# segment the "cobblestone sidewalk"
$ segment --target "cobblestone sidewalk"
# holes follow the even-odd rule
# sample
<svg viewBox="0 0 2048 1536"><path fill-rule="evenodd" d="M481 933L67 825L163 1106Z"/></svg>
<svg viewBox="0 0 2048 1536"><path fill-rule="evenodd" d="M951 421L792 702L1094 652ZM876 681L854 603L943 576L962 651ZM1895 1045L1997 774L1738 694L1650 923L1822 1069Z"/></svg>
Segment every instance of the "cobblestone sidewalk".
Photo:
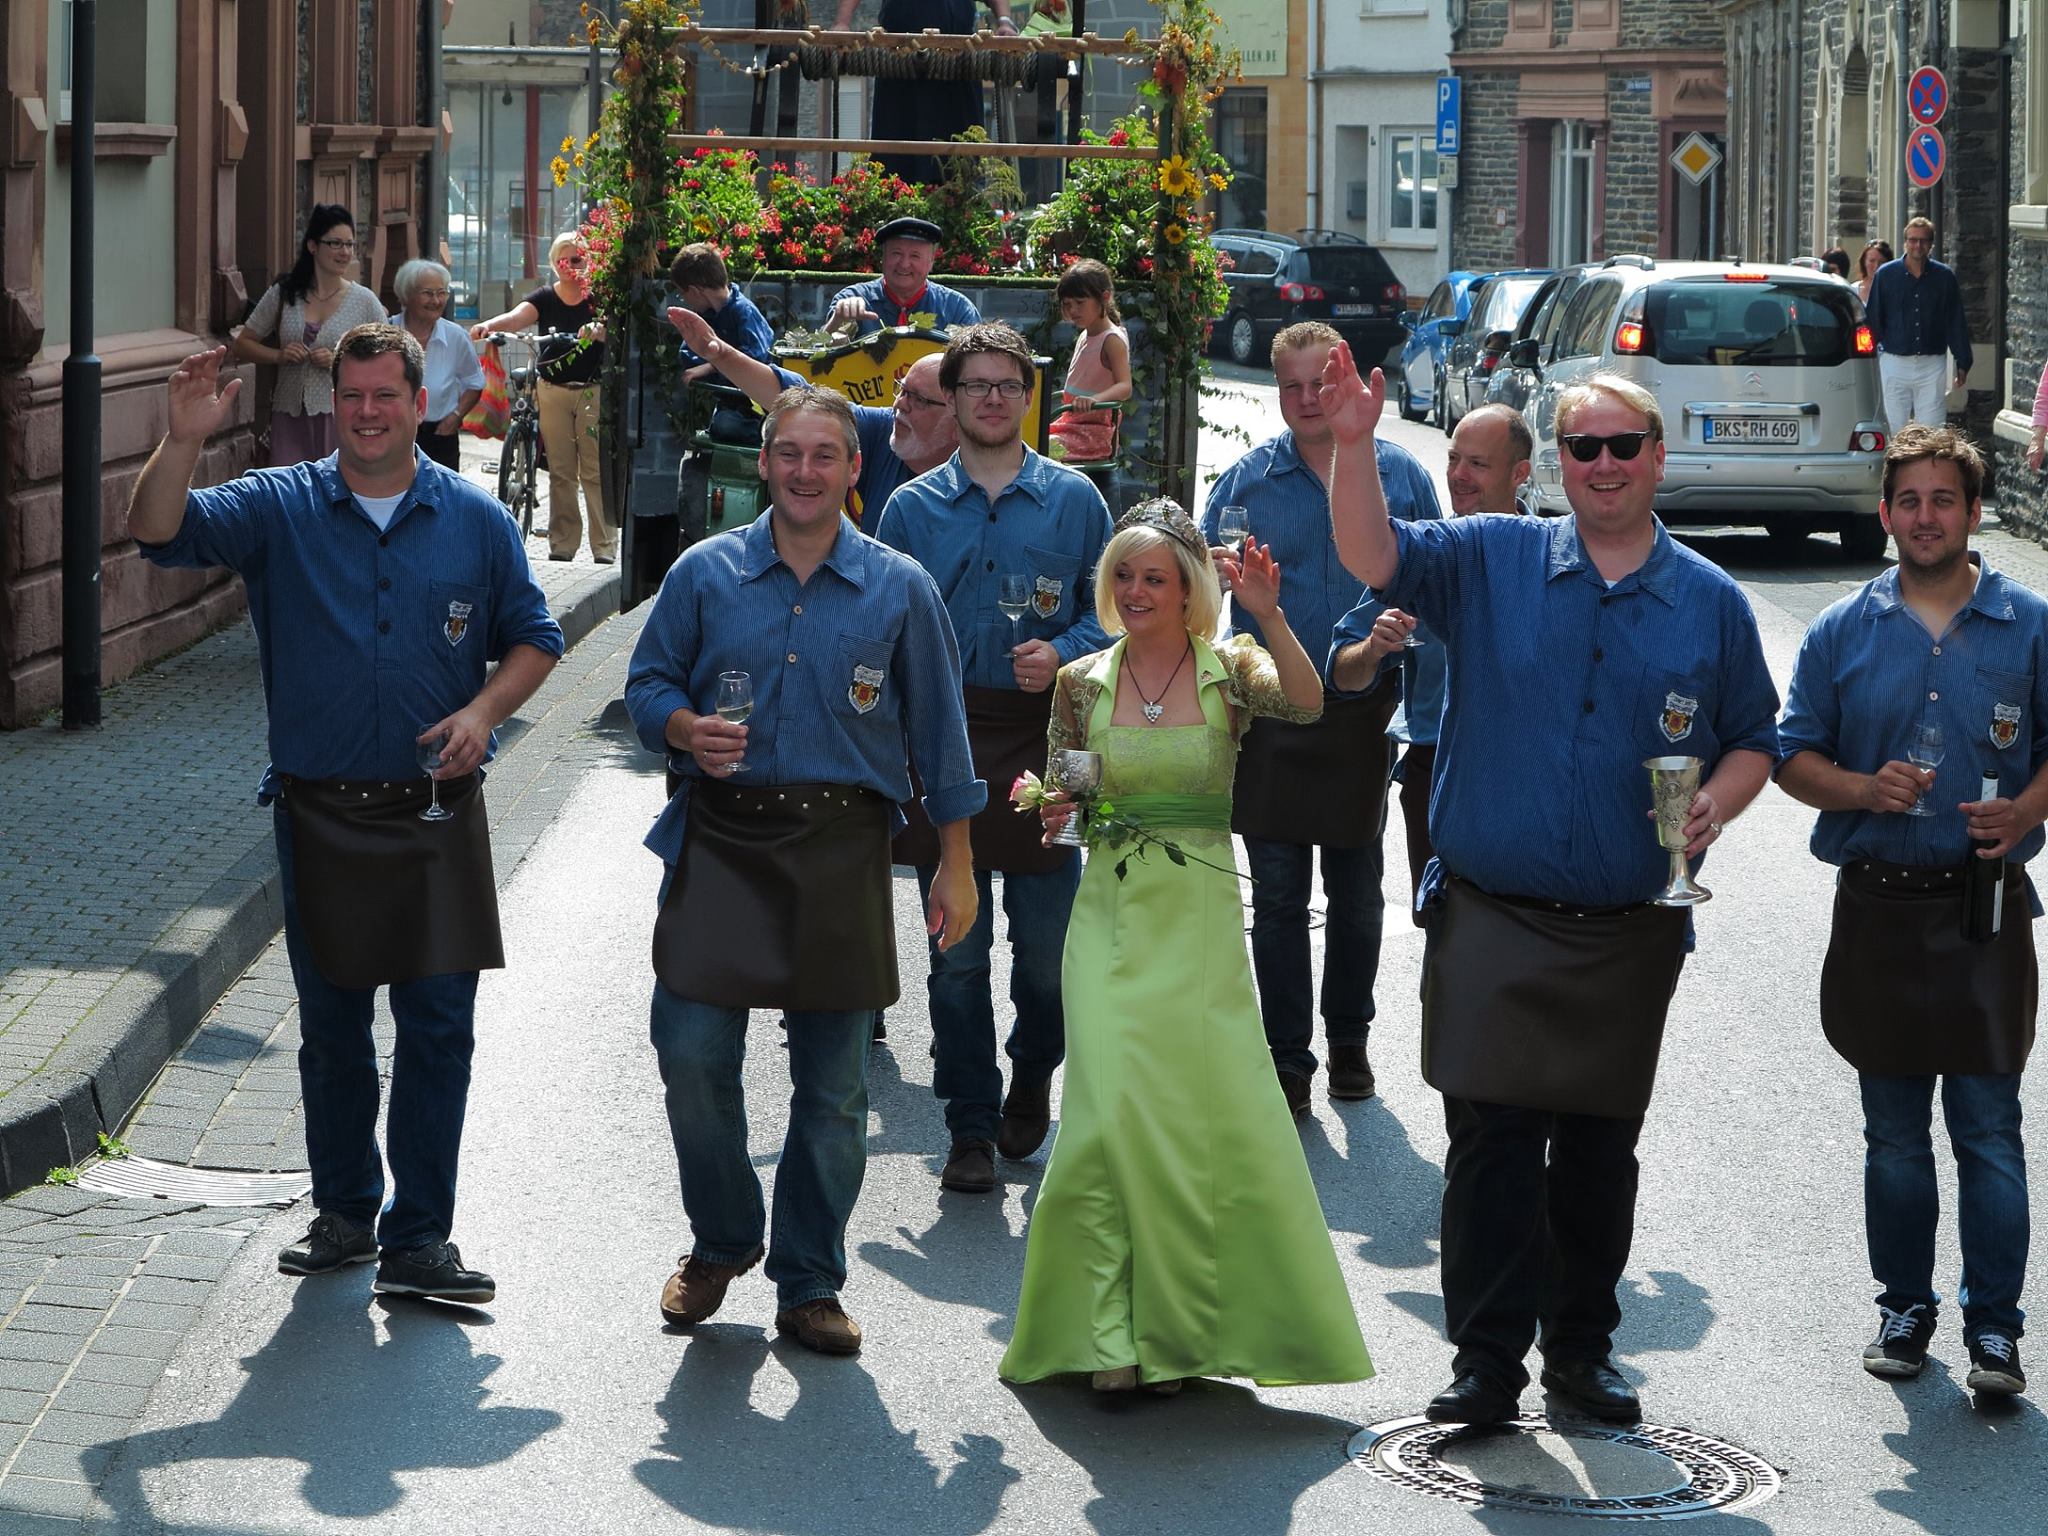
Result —
<svg viewBox="0 0 2048 1536"><path fill-rule="evenodd" d="M39 1187L0 1204L0 1534L84 1529L97 1483L219 1278L264 1213L104 1195L72 1187ZM122 1135L133 1154L207 1167L260 1172L306 1167L296 1065L297 1013L282 937L273 939L151 1087ZM643 611L609 620L567 656L524 712L527 728L491 773L487 791L497 880L504 885L550 823L594 752L614 750L612 733L599 740L593 727L620 689ZM380 996L376 1028L383 1069L389 1071L391 1020Z"/></svg>

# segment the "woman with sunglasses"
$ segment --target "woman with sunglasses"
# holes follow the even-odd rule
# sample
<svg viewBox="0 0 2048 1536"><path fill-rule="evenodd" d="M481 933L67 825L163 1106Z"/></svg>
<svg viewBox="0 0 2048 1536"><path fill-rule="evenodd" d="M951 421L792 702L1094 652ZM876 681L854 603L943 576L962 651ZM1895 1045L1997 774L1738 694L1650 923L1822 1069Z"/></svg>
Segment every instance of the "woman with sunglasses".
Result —
<svg viewBox="0 0 2048 1536"><path fill-rule="evenodd" d="M537 402L542 440L549 467L549 559L573 561L582 540L583 518L576 498L579 482L588 511L590 552L598 565L616 560L618 535L605 515L598 454L599 405L597 383L603 360L603 327L596 315L589 279L589 256L581 235L572 231L559 234L550 246L548 259L556 280L533 290L509 311L471 327L471 340L480 341L494 331L517 331L537 326L544 335L539 350Z"/></svg>
<svg viewBox="0 0 2048 1536"><path fill-rule="evenodd" d="M278 370L271 398L269 466L280 467L327 457L338 447L333 411L331 370L335 346L355 326L384 322L385 309L373 291L349 278L358 252L352 214L340 204L317 204L310 214L297 263L262 295L232 343L235 355L244 361L274 365Z"/></svg>

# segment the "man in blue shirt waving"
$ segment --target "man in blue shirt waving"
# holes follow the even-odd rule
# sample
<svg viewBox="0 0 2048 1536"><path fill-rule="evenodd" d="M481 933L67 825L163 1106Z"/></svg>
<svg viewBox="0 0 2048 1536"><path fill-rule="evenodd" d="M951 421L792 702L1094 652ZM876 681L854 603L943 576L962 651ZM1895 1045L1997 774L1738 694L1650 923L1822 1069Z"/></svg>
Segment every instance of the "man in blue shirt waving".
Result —
<svg viewBox="0 0 2048 1536"><path fill-rule="evenodd" d="M1375 461L1385 381L1375 369L1368 388L1342 345L1325 376L1322 402L1338 446L1330 500L1344 562L1390 606L1418 614L1452 655L1429 826L1436 852L1421 899L1440 906L1428 926L1423 983L1423 1076L1443 1094L1449 1139L1441 1227L1441 1276L1455 1381L1426 1407L1432 1420L1483 1425L1516 1416L1529 1344L1540 1336L1544 1386L1601 1419L1633 1421L1641 1406L1609 1355L1620 1312L1615 1290L1630 1250L1638 1172L1635 1154L1665 1019L1689 934L1683 908L1655 904L1669 869L1654 826L1647 759L1689 758L1702 776L1682 823L1687 855L1700 856L1761 789L1777 756L1776 699L1749 604L1726 573L1673 541L1651 510L1664 459L1663 418L1651 393L1618 375L1598 374L1562 393L1556 408L1570 516L1551 521L1486 516L1405 524L1388 518Z"/></svg>
<svg viewBox="0 0 2048 1536"><path fill-rule="evenodd" d="M2018 1353L2030 1222L2020 1103L2021 1074L2035 1034L2038 982L2032 923L2040 909L2023 866L2041 851L2048 808L2048 603L1968 551L1981 514L1982 459L1958 433L1912 426L1889 443L1880 516L1898 544L1898 564L1825 610L1803 640L1781 726L1781 786L1818 811L1811 850L1840 871L1819 1007L1827 1040L1857 1070L1865 1118L1865 1227L1881 1322L1862 1364L1880 1378L1911 1378L1923 1370L1940 1303L1932 1284L1938 1200L1929 1118L1938 1079L1956 1163L1963 1274L1960 1302L1973 1392L2008 1397L2026 1388ZM1982 873L2000 921L1975 932L1966 929L1966 871ZM1907 760L1916 728L1937 729L1933 770Z"/></svg>
<svg viewBox="0 0 2048 1536"><path fill-rule="evenodd" d="M864 1176L867 1129L866 1063L873 1012L897 998L889 842L916 765L939 850L926 893L928 931L942 953L974 928L977 902L967 822L988 798L972 769L961 706L959 659L937 590L917 565L859 533L842 512L860 463L850 407L831 390L792 388L768 415L759 463L772 503L748 528L722 533L686 549L665 578L633 656L625 699L642 740L680 772L680 785L646 840L668 868L655 930L652 1031L694 1247L661 1293L662 1317L689 1327L716 1313L731 1282L764 1258L777 1292L776 1329L825 1354L853 1354L862 1332L838 1301L846 1276L844 1231ZM741 1075L748 1011L783 1010L793 1090L770 1227L749 1152Z"/></svg>
<svg viewBox="0 0 2048 1536"><path fill-rule="evenodd" d="M128 525L147 559L168 567L226 566L242 574L259 643L271 758L258 798L271 803L283 887L285 936L300 1005L300 1070L316 1219L277 1259L282 1273L307 1277L379 1258L375 1290L481 1304L496 1294L490 1275L465 1268L450 1237L480 969L503 966L480 771L496 749L495 729L538 688L564 647L512 520L494 497L414 450L425 407L423 350L406 330L380 323L358 327L341 340L332 363L339 450L324 460L252 473L204 491L188 489L206 439L232 417L239 379L215 393L224 349L188 357L170 379L168 432L135 485ZM388 1209L376 1134L380 1087L371 1021L376 987L386 985L397 1031L387 1143L394 1192Z"/></svg>
<svg viewBox="0 0 2048 1536"><path fill-rule="evenodd" d="M1025 339L1009 327L989 322L953 338L941 365L940 383L950 399L961 446L945 464L896 490L875 536L921 563L939 584L961 653L976 772L998 789L973 831L982 917L960 945L932 954L929 984L935 1050L934 1093L943 1100L951 1144L941 1183L951 1190L985 1193L996 1186L995 1155L1025 1158L1041 1144L1050 1125L1050 1078L1065 1054L1061 972L1065 933L1081 869L1074 849L1044 847L1032 818L1014 815L1004 793L1022 770L1043 771L1054 678L1061 664L1102 648L1107 639L1093 611L1094 569L1112 528L1104 498L1087 478L1028 449L1020 435L1037 370ZM990 966L993 939L991 871L1000 871L1012 958L1011 1086L1006 1097L996 1057ZM934 854L929 839L913 826L896 851L929 884Z"/></svg>

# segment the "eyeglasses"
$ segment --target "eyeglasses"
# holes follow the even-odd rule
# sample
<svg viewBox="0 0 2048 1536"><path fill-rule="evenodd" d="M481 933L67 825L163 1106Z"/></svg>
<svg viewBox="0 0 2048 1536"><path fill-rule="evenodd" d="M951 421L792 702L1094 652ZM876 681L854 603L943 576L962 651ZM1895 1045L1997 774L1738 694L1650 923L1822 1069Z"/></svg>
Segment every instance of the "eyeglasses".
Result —
<svg viewBox="0 0 2048 1536"><path fill-rule="evenodd" d="M906 388L899 388L895 397L897 405L924 408L935 408L941 406L946 402Z"/></svg>
<svg viewBox="0 0 2048 1536"><path fill-rule="evenodd" d="M1027 394L1027 386L1019 380L1008 379L999 381L981 380L964 380L957 385L958 391L975 400L984 399L994 390L1006 401L1015 401Z"/></svg>
<svg viewBox="0 0 2048 1536"><path fill-rule="evenodd" d="M321 246L340 252L351 253L357 249L357 242L352 239L345 240L341 239L322 238L316 242Z"/></svg>
<svg viewBox="0 0 2048 1536"><path fill-rule="evenodd" d="M412 296L418 299L425 300L447 299L450 295L450 290L446 288L428 288L415 290Z"/></svg>
<svg viewBox="0 0 2048 1536"><path fill-rule="evenodd" d="M1618 461L1630 461L1636 458L1652 435L1649 431L1635 431L1605 435L1583 434L1566 434L1559 439L1576 460L1582 463L1590 463L1596 460L1604 448Z"/></svg>
<svg viewBox="0 0 2048 1536"><path fill-rule="evenodd" d="M587 258L581 257L570 257L566 256L556 261L555 265L559 268L572 270L581 268L587 265Z"/></svg>

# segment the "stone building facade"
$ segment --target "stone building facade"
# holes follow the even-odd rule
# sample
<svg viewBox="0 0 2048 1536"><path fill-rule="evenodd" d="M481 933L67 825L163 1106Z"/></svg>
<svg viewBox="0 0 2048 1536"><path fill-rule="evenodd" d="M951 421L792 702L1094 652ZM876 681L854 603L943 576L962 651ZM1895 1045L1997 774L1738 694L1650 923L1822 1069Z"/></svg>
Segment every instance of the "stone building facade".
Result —
<svg viewBox="0 0 2048 1536"><path fill-rule="evenodd" d="M228 622L244 605L239 583L218 573L164 572L141 562L125 532L125 509L134 478L164 428L163 381L182 356L223 342L265 286L293 261L307 209L317 199L352 207L362 244L358 279L385 291L398 264L417 253L425 166L431 139L421 67L425 4L450 0L100 0L99 16L94 350L102 364L102 680L112 681ZM37 0L0 12L0 380L0 729L31 724L59 702L61 666L61 367L69 349L69 4ZM259 450L260 390L245 387L237 425L211 444L200 474L216 481L248 468Z"/></svg>
<svg viewBox="0 0 2048 1536"><path fill-rule="evenodd" d="M1723 237L1725 176L1716 169L1696 183L1672 165L1672 154L1697 133L1716 154L1726 129L1724 31L1721 18L1693 0L1466 0L1460 25L1455 6L1451 68L1461 79L1462 117L1450 260L1456 267L1554 266L1626 252L1678 257L1716 253Z"/></svg>

